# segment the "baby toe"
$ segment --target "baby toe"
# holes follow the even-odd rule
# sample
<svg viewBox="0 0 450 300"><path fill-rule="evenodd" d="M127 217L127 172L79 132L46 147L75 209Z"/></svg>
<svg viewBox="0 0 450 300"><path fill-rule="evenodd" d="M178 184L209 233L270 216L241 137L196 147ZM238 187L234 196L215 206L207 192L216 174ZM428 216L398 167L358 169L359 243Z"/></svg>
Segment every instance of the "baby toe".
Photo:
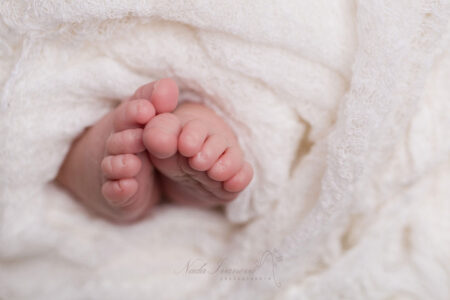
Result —
<svg viewBox="0 0 450 300"><path fill-rule="evenodd" d="M226 191L233 193L239 192L243 190L250 182L253 176L253 169L249 163L245 162L240 170L232 177L224 182L223 187Z"/></svg>
<svg viewBox="0 0 450 300"><path fill-rule="evenodd" d="M126 101L121 104L117 108L115 112L113 124L115 131L121 131L126 129L135 128L143 125L147 123L155 114L155 109L150 101L143 99L138 99L136 100Z"/></svg>
<svg viewBox="0 0 450 300"><path fill-rule="evenodd" d="M132 197L136 193L138 188L138 184L136 180L128 178L130 179L124 179L113 181L107 181L103 184L102 189L102 193L107 201L111 206L122 207L127 206L129 201Z"/></svg>
<svg viewBox="0 0 450 300"><path fill-rule="evenodd" d="M129 129L112 134L108 139L106 143L106 149L107 153L114 155L121 154L134 153L138 153L144 151L145 147L142 140L143 134L143 128L135 128L133 129Z"/></svg>
<svg viewBox="0 0 450 300"><path fill-rule="evenodd" d="M178 150L180 154L186 157L191 157L198 153L201 149L204 142L208 134L208 129L204 123L198 120L191 120L185 124L178 139Z"/></svg>
<svg viewBox="0 0 450 300"><path fill-rule="evenodd" d="M242 167L243 163L243 156L241 150L237 147L229 147L225 152L214 164L208 171L208 176L212 179L216 181L224 181L229 179L235 175Z"/></svg>
<svg viewBox="0 0 450 300"><path fill-rule="evenodd" d="M177 85L174 80L169 78L165 78L167 79L162 79L157 81L154 86L153 91L151 95L151 101L155 108L157 113L167 113L171 112L175 109L177 105L179 92Z"/></svg>
<svg viewBox="0 0 450 300"><path fill-rule="evenodd" d="M130 154L121 154L123 155L108 156L103 159L101 164L101 168L106 178L111 179L130 178L136 176L139 172L141 168L141 161L136 155Z"/></svg>
<svg viewBox="0 0 450 300"><path fill-rule="evenodd" d="M224 152L227 148L228 144L226 140L223 136L217 135L213 135L208 137L202 147L201 151L189 159L189 164L194 170L201 171L205 171L211 168L217 160Z"/></svg>
<svg viewBox="0 0 450 300"><path fill-rule="evenodd" d="M154 87L157 81L153 81L145 84L139 87L130 98L130 100L143 99L145 99L150 100L154 89Z"/></svg>
<svg viewBox="0 0 450 300"><path fill-rule="evenodd" d="M154 106L156 113L164 113L171 112L175 109L177 105L179 92L177 85L174 80L167 78L146 84L138 88L130 100L143 99L150 100Z"/></svg>
<svg viewBox="0 0 450 300"><path fill-rule="evenodd" d="M177 142L179 133L181 128L179 119L174 115L170 113L164 113L156 116L147 124L144 131L143 140L145 146L149 153L155 157L160 159L164 159L173 156L177 151Z"/></svg>

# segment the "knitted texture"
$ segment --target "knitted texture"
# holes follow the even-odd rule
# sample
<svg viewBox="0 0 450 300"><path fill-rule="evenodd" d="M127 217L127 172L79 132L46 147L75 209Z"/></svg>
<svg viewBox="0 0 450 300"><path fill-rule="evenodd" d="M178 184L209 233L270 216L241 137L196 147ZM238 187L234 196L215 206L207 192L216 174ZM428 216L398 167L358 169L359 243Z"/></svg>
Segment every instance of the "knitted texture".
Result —
<svg viewBox="0 0 450 300"><path fill-rule="evenodd" d="M450 2L445 0L285 1L230 1L208 0L186 1L121 0L101 1L2 0L0 4L0 276L0 299L449 299L450 263L450 72ZM93 216L53 181L73 140L140 85L164 77L174 77L180 88L180 101L200 101L214 110L231 125L256 173L251 185L221 212L166 205L157 207L150 216L136 225L118 226ZM206 263L207 272L187 272Z"/></svg>

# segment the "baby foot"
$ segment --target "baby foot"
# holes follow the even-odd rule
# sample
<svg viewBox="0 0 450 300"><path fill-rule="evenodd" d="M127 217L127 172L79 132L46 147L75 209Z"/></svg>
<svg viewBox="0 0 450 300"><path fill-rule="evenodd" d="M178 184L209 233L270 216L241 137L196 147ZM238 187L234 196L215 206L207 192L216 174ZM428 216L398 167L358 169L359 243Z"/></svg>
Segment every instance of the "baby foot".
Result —
<svg viewBox="0 0 450 300"><path fill-rule="evenodd" d="M152 166L142 140L144 126L158 113L170 112L176 107L178 94L178 90L175 83L168 78L140 87L131 98L123 102L80 137L72 147L58 175L58 180L95 211L118 221L128 221L137 219L159 200L159 191L156 185Z"/></svg>
<svg viewBox="0 0 450 300"><path fill-rule="evenodd" d="M105 199L112 207L116 207L126 214L130 211L136 212L143 211L156 203L159 197L152 168L142 140L143 128L156 114L174 110L176 105L178 89L173 81L162 79L156 85L151 83L139 88L131 98L120 105L113 113L113 132L107 140L105 148L106 152L101 164L101 169L106 180L102 186L102 194Z"/></svg>
<svg viewBox="0 0 450 300"><path fill-rule="evenodd" d="M161 179L163 192L173 201L189 204L217 205L231 201L251 182L253 171L249 163L244 161L242 151L234 134L229 126L218 116L214 112L202 105L191 103L183 103L172 113L164 113L156 116L145 126L143 139L144 144L150 155L151 161L155 168L162 174Z"/></svg>

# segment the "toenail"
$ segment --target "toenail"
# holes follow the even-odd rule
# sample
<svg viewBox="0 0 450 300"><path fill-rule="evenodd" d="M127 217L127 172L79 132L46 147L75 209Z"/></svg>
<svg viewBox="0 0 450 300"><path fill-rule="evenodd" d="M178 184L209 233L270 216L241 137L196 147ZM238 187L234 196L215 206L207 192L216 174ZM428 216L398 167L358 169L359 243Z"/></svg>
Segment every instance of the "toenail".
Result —
<svg viewBox="0 0 450 300"><path fill-rule="evenodd" d="M204 163L208 161L208 154L204 152L200 152L198 153L196 158L199 163Z"/></svg>
<svg viewBox="0 0 450 300"><path fill-rule="evenodd" d="M132 113L132 117L134 117L138 116L140 111L141 111L141 104L138 100L138 104L137 102L136 105L132 105L131 111Z"/></svg>
<svg viewBox="0 0 450 300"><path fill-rule="evenodd" d="M114 185L115 189L117 192L121 192L122 191L122 187L121 186L120 181L116 181Z"/></svg>
<svg viewBox="0 0 450 300"><path fill-rule="evenodd" d="M185 134L184 140L185 138L185 143L186 143L190 146L195 146L196 143L197 145L198 140L196 136L191 134L187 134L186 136Z"/></svg>
<svg viewBox="0 0 450 300"><path fill-rule="evenodd" d="M220 172L224 172L227 167L227 163L222 160L218 160L214 166L213 167L215 171Z"/></svg>
<svg viewBox="0 0 450 300"><path fill-rule="evenodd" d="M137 110L136 114L139 115L139 114L147 111L147 106L145 102L140 101L138 104L136 110L137 108Z"/></svg>
<svg viewBox="0 0 450 300"><path fill-rule="evenodd" d="M154 83L153 87L153 91L155 91L160 83L160 80L158 80Z"/></svg>
<svg viewBox="0 0 450 300"><path fill-rule="evenodd" d="M109 167L110 172L113 173L113 168L112 157L108 157L110 158L107 158L107 163Z"/></svg>

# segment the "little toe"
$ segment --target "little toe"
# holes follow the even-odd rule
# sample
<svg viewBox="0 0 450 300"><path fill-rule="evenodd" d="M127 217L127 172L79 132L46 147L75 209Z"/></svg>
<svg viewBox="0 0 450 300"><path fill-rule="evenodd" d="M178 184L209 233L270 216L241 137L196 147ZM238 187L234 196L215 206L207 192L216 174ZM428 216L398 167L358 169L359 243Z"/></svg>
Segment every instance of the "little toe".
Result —
<svg viewBox="0 0 450 300"><path fill-rule="evenodd" d="M133 129L129 129L122 131L114 133L110 136L106 142L106 151L110 154L114 155L121 154L134 153L138 153L144 151L145 147L142 140L143 134L143 128L135 128Z"/></svg>
<svg viewBox="0 0 450 300"><path fill-rule="evenodd" d="M245 162L242 167L237 173L237 174L232 177L223 183L223 189L229 192L234 193L242 191L248 185L252 179L253 175L253 170L251 166L248 162Z"/></svg>
<svg viewBox="0 0 450 300"><path fill-rule="evenodd" d="M114 179L129 178L136 176L139 172L141 168L141 161L136 155L130 154L121 154L123 155L108 156L103 159L101 164L101 168L106 178L110 179Z"/></svg>
<svg viewBox="0 0 450 300"><path fill-rule="evenodd" d="M149 83L140 87L130 99L149 99L154 106L157 113L164 113L173 111L177 105L178 99L178 94L179 94L177 85L174 80L168 78L164 79L161 79L157 81Z"/></svg>
<svg viewBox="0 0 450 300"><path fill-rule="evenodd" d="M228 144L226 140L223 136L219 135L213 135L208 137L202 147L202 150L195 155L189 159L189 164L194 170L201 171L205 171L211 168L217 160L224 152L227 148Z"/></svg>
<svg viewBox="0 0 450 300"><path fill-rule="evenodd" d="M154 117L146 126L144 131L143 140L145 146L149 153L155 157L160 159L164 159L173 156L177 151L177 143L178 137L181 127L179 119L174 114L168 113L163 113Z"/></svg>
<svg viewBox="0 0 450 300"><path fill-rule="evenodd" d="M126 101L121 104L117 108L115 112L113 124L115 131L121 131L126 129L135 128L143 125L147 123L155 114L155 109L150 101L145 99L138 99L136 100Z"/></svg>
<svg viewBox="0 0 450 300"><path fill-rule="evenodd" d="M203 145L208 134L208 129L204 123L198 120L191 120L185 124L182 130L178 139L178 150L180 154L186 157L191 157L198 153L202 149L202 145Z"/></svg>
<svg viewBox="0 0 450 300"><path fill-rule="evenodd" d="M102 193L105 198L111 206L120 207L127 206L129 201L134 195L137 192L138 186L136 179L132 178L124 179L113 181L107 181L103 184L102 189Z"/></svg>
<svg viewBox="0 0 450 300"><path fill-rule="evenodd" d="M229 147L225 152L215 163L207 172L210 178L216 181L225 181L229 179L235 175L242 167L244 162L243 157L241 150L237 147Z"/></svg>

